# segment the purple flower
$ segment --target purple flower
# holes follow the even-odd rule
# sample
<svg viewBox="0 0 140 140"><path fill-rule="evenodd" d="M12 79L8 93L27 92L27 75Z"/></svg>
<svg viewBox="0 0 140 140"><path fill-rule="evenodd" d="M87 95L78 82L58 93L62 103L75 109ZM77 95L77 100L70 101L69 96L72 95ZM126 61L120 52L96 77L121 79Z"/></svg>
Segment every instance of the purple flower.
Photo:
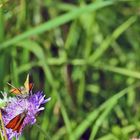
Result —
<svg viewBox="0 0 140 140"><path fill-rule="evenodd" d="M25 98L19 97L18 98L14 97L13 98L12 102L8 102L6 107L3 109L2 114L3 119L5 126L14 118L20 114L23 114L21 113L26 112L25 119L24 117L23 122L19 132L18 132L15 130L8 128L6 128L6 132L7 134L8 140L10 140L14 137L16 137L17 140L19 136L20 136L23 130L26 125L31 125L35 123L36 121L36 116L40 111L44 110L44 107L42 105L49 101L50 99L51 98L45 99L45 94L44 96L42 92L37 92L37 93L30 95L29 96Z"/></svg>

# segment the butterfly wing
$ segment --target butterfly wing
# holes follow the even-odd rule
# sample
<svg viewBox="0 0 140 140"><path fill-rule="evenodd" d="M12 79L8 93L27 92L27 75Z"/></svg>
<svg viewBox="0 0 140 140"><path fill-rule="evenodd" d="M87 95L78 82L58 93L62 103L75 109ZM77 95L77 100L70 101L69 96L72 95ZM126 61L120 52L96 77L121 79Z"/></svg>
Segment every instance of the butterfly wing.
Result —
<svg viewBox="0 0 140 140"><path fill-rule="evenodd" d="M23 123L26 116L25 114L24 116L20 118L20 119L16 125L13 129L13 131L17 131L19 133Z"/></svg>
<svg viewBox="0 0 140 140"><path fill-rule="evenodd" d="M9 91L12 93L17 95L21 94L21 90L17 88L13 88Z"/></svg>
<svg viewBox="0 0 140 140"><path fill-rule="evenodd" d="M29 91L29 75L28 73L26 80L24 84L26 90Z"/></svg>
<svg viewBox="0 0 140 140"><path fill-rule="evenodd" d="M33 84L29 82L29 74L28 74L25 82L24 85L26 92L27 93L29 93L32 88L33 88Z"/></svg>
<svg viewBox="0 0 140 140"><path fill-rule="evenodd" d="M29 83L29 92L33 87L33 83Z"/></svg>
<svg viewBox="0 0 140 140"><path fill-rule="evenodd" d="M13 130L13 131L17 131L17 133L19 133L22 127L22 126L24 119L22 119L21 123L14 129Z"/></svg>
<svg viewBox="0 0 140 140"><path fill-rule="evenodd" d="M26 113L24 112L20 114L15 117L11 120L10 121L6 126L6 128L11 129L14 131L18 131L16 132L19 133L23 123L26 116Z"/></svg>
<svg viewBox="0 0 140 140"><path fill-rule="evenodd" d="M21 94L21 90L20 89L13 86L12 84L8 83L7 84L13 88L9 91L12 93L17 95Z"/></svg>
<svg viewBox="0 0 140 140"><path fill-rule="evenodd" d="M9 128L14 129L18 122L19 122L20 118L20 114L18 115L11 120L10 121L6 126L6 128L11 129Z"/></svg>

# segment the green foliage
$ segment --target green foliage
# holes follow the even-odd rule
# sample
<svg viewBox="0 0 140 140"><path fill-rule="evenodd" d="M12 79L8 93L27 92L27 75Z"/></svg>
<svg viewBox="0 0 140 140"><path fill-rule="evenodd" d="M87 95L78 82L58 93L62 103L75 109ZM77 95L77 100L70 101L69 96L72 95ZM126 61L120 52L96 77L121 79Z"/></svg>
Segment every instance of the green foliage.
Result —
<svg viewBox="0 0 140 140"><path fill-rule="evenodd" d="M47 97L53 98L46 106L46 110L37 118L37 124L25 129L24 133L20 139L23 140L59 140L63 139L76 140L80 139L89 140L99 139L100 140L125 140L140 136L140 121L139 94L140 64L140 47L139 8L140 4L139 0L76 0L78 1L71 0L67 1L61 0L43 0L45 1L33 0L29 1L25 0L0 0L0 77L1 89L9 90L5 82L11 82L16 86L22 85L28 72L31 74L34 82L34 91L43 90Z"/></svg>

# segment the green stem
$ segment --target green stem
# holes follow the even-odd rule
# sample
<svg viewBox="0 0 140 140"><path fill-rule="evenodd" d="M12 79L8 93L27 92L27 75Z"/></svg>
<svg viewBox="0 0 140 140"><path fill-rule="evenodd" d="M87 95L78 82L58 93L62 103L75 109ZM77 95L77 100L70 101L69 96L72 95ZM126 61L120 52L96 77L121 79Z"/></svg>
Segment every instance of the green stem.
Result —
<svg viewBox="0 0 140 140"><path fill-rule="evenodd" d="M5 128L2 117L1 108L0 111L0 115L1 127L1 131L2 129L1 134L2 140L8 140ZM2 133L3 131L3 135Z"/></svg>

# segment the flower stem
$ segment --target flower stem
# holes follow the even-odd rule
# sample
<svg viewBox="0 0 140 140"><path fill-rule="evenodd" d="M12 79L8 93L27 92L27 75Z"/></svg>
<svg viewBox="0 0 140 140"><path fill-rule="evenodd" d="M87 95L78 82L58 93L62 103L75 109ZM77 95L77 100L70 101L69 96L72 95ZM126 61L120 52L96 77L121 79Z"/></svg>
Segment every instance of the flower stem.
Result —
<svg viewBox="0 0 140 140"><path fill-rule="evenodd" d="M2 140L8 140L4 124L3 122L3 119L2 119L2 113L1 113L1 109L0 109L0 121L1 121L1 137L2 137ZM2 133L3 132L3 134ZM3 136L4 135L4 136Z"/></svg>

